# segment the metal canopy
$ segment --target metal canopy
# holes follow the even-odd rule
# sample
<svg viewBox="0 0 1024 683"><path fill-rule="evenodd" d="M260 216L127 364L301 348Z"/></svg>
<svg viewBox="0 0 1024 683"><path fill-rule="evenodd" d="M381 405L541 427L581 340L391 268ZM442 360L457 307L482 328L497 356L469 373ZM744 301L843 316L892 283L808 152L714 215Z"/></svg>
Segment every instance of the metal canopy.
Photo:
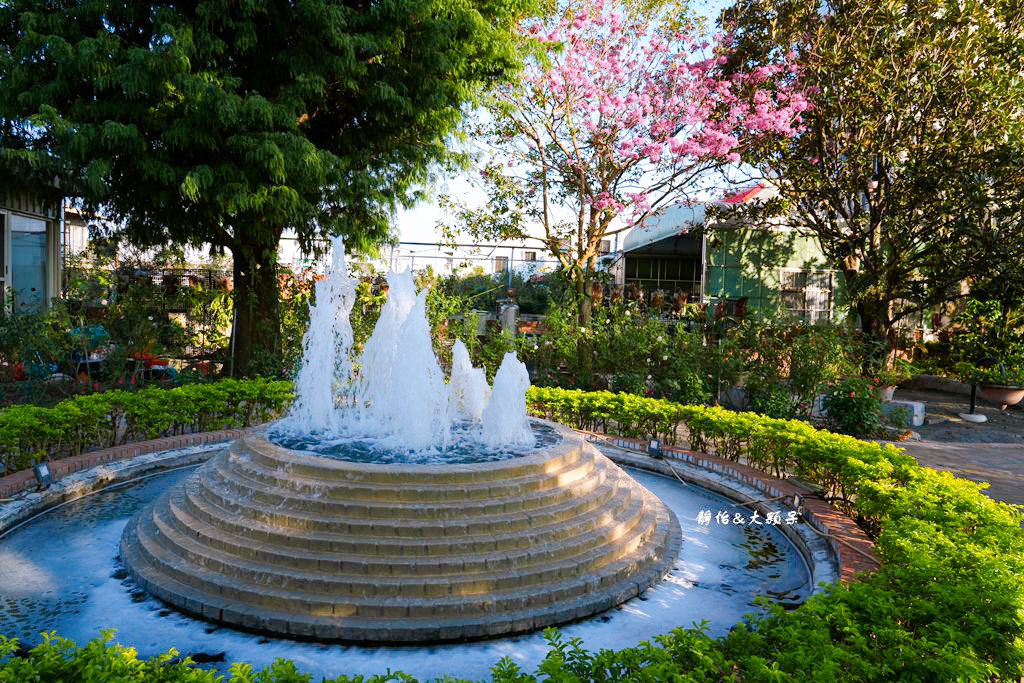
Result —
<svg viewBox="0 0 1024 683"><path fill-rule="evenodd" d="M689 206L683 203L678 203L666 207L646 219L642 225L634 228L627 234L623 242L623 251L628 253L666 239L684 235L703 225L705 217L705 203L699 203Z"/></svg>

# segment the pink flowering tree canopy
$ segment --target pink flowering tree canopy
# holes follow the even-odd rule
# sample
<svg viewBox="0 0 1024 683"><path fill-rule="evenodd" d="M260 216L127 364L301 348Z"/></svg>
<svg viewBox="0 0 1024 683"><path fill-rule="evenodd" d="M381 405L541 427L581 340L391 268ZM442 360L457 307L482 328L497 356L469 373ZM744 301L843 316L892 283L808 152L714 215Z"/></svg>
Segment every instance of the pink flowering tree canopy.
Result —
<svg viewBox="0 0 1024 683"><path fill-rule="evenodd" d="M450 199L444 201L457 219L447 230L467 232L479 238L528 238L535 232L576 281L577 291L583 294L602 239L636 225L660 207L707 188L717 170L742 162L747 151L771 138L796 135L809 102L799 88L797 67L787 59L748 71L720 75L730 53L730 38L721 34L708 40L690 22L677 25L621 12L597 0L570 6L557 16L523 22L520 31L535 47L516 83L495 90L478 133L488 143L482 173L490 202L481 210Z"/></svg>

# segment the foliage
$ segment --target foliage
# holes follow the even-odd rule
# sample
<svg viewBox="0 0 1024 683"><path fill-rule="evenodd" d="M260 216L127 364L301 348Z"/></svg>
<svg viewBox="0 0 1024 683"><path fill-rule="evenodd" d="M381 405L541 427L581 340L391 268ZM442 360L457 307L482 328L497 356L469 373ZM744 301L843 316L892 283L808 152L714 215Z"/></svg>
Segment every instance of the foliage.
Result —
<svg viewBox="0 0 1024 683"><path fill-rule="evenodd" d="M793 319L764 319L746 318L726 332L736 342L732 352L741 358L743 371L747 373L743 387L754 410L772 417L787 418L811 413L814 402L825 386L854 370L858 344L845 327L823 322L812 325Z"/></svg>
<svg viewBox="0 0 1024 683"><path fill-rule="evenodd" d="M702 638L700 629L678 630L655 646L645 645L622 652L590 655L586 661L617 667L631 667L618 677L662 681L667 675L645 673L669 665L685 680L948 680L1017 679L1024 663L1024 588L1015 577L1024 569L1024 535L1021 511L983 496L974 483L918 466L914 460L894 447L815 430L809 424L621 395L535 388L528 395L532 411L580 428L610 427L613 432L671 441L679 431L689 432L690 447L751 465L776 476L794 475L823 487L825 496L856 518L875 538L882 561L882 569L858 583L833 587L790 613L778 609L737 628L719 642ZM605 669L574 670L554 652L546 664L563 676L572 670L581 680L604 679ZM535 680L526 676L502 680Z"/></svg>
<svg viewBox="0 0 1024 683"><path fill-rule="evenodd" d="M512 298L520 308L522 314L543 314L547 312L552 294L556 295L560 285L558 272L526 277L516 271L509 273L500 273L486 274L482 272L454 273L440 281L439 285L445 293L468 298L476 310L495 311L498 299ZM511 297L506 297L510 291L515 294Z"/></svg>
<svg viewBox="0 0 1024 683"><path fill-rule="evenodd" d="M11 406L0 413L0 463L6 473L29 467L38 462L72 456L88 450L111 447L134 441L153 439L162 436L248 426L263 422L279 414L290 404L292 395L291 384L260 379L244 380L225 379L217 382L187 385L170 389L148 388L137 391L114 390L79 396L63 401L50 408L22 405Z"/></svg>
<svg viewBox="0 0 1024 683"><path fill-rule="evenodd" d="M904 360L896 360L893 364L891 368L882 369L875 373L879 386L884 387L895 387L908 380L914 373L916 368L910 363Z"/></svg>
<svg viewBox="0 0 1024 683"><path fill-rule="evenodd" d="M388 238L390 217L398 206L411 206L436 165L461 161L451 139L465 107L485 86L510 76L517 66L513 22L530 4L516 0L399 0L387 3L354 3L326 0L298 3L240 3L218 0L187 3L102 0L54 7L41 0L18 0L0 6L0 21L6 28L0 39L0 152L6 181L17 180L16 189L60 187L65 194L81 198L85 209L107 215L132 241L147 245L183 243L232 251L237 314L236 369L246 373L253 349L271 349L278 332L276 253L284 229L294 230L304 252L321 251L326 235L346 234L350 249L373 247Z"/></svg>
<svg viewBox="0 0 1024 683"><path fill-rule="evenodd" d="M697 624L620 651L587 652L580 642L548 629L549 652L534 674L524 672L508 657L496 663L493 672L495 683L535 683L539 681L788 681L1016 681L1024 671L1024 543L1021 509L984 497L978 484L924 467L895 447L816 430L808 424L621 394L532 388L527 396L532 412L581 428L607 427L645 439L688 432L691 447L745 463L775 476L794 475L819 485L836 505L855 517L874 539L882 567L849 583L830 586L792 611L766 605L767 614L750 616L719 640L708 637L706 624ZM80 648L51 636L22 659L11 656L14 641L0 641L0 681L80 680L88 670L97 679L213 682L213 675L161 656L162 664L139 662L133 651L107 644L107 637ZM279 662L261 679L273 683L304 680L288 663ZM240 681L257 680L249 665L235 664L231 672ZM388 674L371 680L410 680L399 674Z"/></svg>
<svg viewBox="0 0 1024 683"><path fill-rule="evenodd" d="M735 34L739 48L726 70L779 65L781 54L794 54L814 108L804 114L806 133L759 148L756 163L768 170L780 196L765 204L740 208L749 222L762 223L771 215L781 224L815 232L832 266L843 272L847 296L865 333L894 345L898 321L962 296L961 283L1017 266L1024 254L1020 193L1024 183L1019 102L1024 94L1024 81L1018 78L1024 63L1019 36L1024 28L1024 15L1015 3L886 0L867 3L807 0L741 0L723 14L725 28Z"/></svg>
<svg viewBox="0 0 1024 683"><path fill-rule="evenodd" d="M8 293L6 305L0 307L0 370L3 382L21 379L44 380L66 364L77 344L70 334L70 322L64 308L58 306L39 311L24 311L12 313L13 294Z"/></svg>
<svg viewBox="0 0 1024 683"><path fill-rule="evenodd" d="M710 320L689 317L681 320L663 320L637 302L619 299L604 302L594 309L590 327L578 327L571 307L553 306L544 322L542 336L521 341L519 349L521 357L532 367L534 384L578 388L605 387L689 403L701 403L716 399L719 390L742 385L753 410L776 417L809 416L815 399L826 385L849 373L860 364L857 338L842 326L826 324L809 325L795 320L722 319ZM580 347L586 341L593 356L589 367L580 361Z"/></svg>
<svg viewBox="0 0 1024 683"><path fill-rule="evenodd" d="M182 657L173 649L149 659L140 659L135 649L112 643L115 631L103 630L101 636L81 647L51 632L43 632L44 640L24 657L12 657L18 645L17 641L0 636L0 683L20 683L30 681L115 681L123 683L307 683L312 680L311 675L300 673L292 661L280 659L259 672L247 663L234 663L226 675L196 668L190 657ZM366 678L342 676L335 679L323 679L323 683L386 683L415 680L399 672Z"/></svg>
<svg viewBox="0 0 1024 683"><path fill-rule="evenodd" d="M1003 306L1000 302L992 300L983 301L973 298L968 298L962 302L953 321L956 328L952 341L952 353L955 358L970 363L974 363L989 355L1000 359L1011 356L1024 356L1024 305L1019 305L1013 308Z"/></svg>
<svg viewBox="0 0 1024 683"><path fill-rule="evenodd" d="M589 327L579 327L573 305L552 305L544 321L542 335L522 339L519 343L519 355L533 370L534 384L590 388L601 385L623 391L666 398L686 403L702 403L708 400L708 384L697 362L701 341L678 325L669 325L649 315L636 302L617 300L595 309ZM584 361L580 355L584 347L589 357Z"/></svg>
<svg viewBox="0 0 1024 683"><path fill-rule="evenodd" d="M478 133L492 146L481 172L489 203L480 210L450 199L444 207L456 216L452 225L443 226L448 233L466 232L478 239L539 239L573 280L581 324L589 324L590 286L601 240L634 225L670 202L708 184L710 175L768 137L794 135L807 100L794 86L794 74L784 67L759 69L719 79L715 70L732 48L724 38L709 41L668 2L662 12L632 12L600 1L558 5L554 14L524 22L521 29L534 51L516 83L496 88ZM529 228L542 225L543 238L531 236Z"/></svg>
<svg viewBox="0 0 1024 683"><path fill-rule="evenodd" d="M956 368L963 382L993 385L1024 387L1024 357L1017 358L1010 358L1005 362L1000 362L985 366L978 366L971 363L963 362L957 364Z"/></svg>
<svg viewBox="0 0 1024 683"><path fill-rule="evenodd" d="M878 396L879 385L876 381L860 378L848 378L837 384L824 397L824 408L830 422L839 432L855 436L876 436L881 426L881 402Z"/></svg>

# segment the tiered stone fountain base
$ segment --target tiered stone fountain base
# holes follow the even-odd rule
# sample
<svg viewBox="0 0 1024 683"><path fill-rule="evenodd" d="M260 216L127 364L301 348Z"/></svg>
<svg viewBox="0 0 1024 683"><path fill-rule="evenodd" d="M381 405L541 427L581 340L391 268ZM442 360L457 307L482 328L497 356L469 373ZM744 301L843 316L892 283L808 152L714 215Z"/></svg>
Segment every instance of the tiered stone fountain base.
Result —
<svg viewBox="0 0 1024 683"><path fill-rule="evenodd" d="M122 560L137 581L153 595L192 614L244 628L323 640L400 641L444 641L527 631L588 616L631 598L662 578L674 562L682 538L677 520L658 499L579 437L559 426L562 442L540 454L481 464L432 466L359 464L316 457L280 448L258 435L246 435L132 520L121 539Z"/></svg>

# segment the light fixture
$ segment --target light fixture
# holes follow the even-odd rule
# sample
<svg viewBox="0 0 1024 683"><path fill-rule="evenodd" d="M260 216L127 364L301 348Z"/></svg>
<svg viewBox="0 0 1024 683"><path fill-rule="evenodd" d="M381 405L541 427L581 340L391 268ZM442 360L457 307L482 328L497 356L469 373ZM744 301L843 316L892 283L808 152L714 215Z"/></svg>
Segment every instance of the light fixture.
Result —
<svg viewBox="0 0 1024 683"><path fill-rule="evenodd" d="M38 484L38 490L45 490L52 484L52 475L48 463L44 462L36 464L33 468L34 474Z"/></svg>

